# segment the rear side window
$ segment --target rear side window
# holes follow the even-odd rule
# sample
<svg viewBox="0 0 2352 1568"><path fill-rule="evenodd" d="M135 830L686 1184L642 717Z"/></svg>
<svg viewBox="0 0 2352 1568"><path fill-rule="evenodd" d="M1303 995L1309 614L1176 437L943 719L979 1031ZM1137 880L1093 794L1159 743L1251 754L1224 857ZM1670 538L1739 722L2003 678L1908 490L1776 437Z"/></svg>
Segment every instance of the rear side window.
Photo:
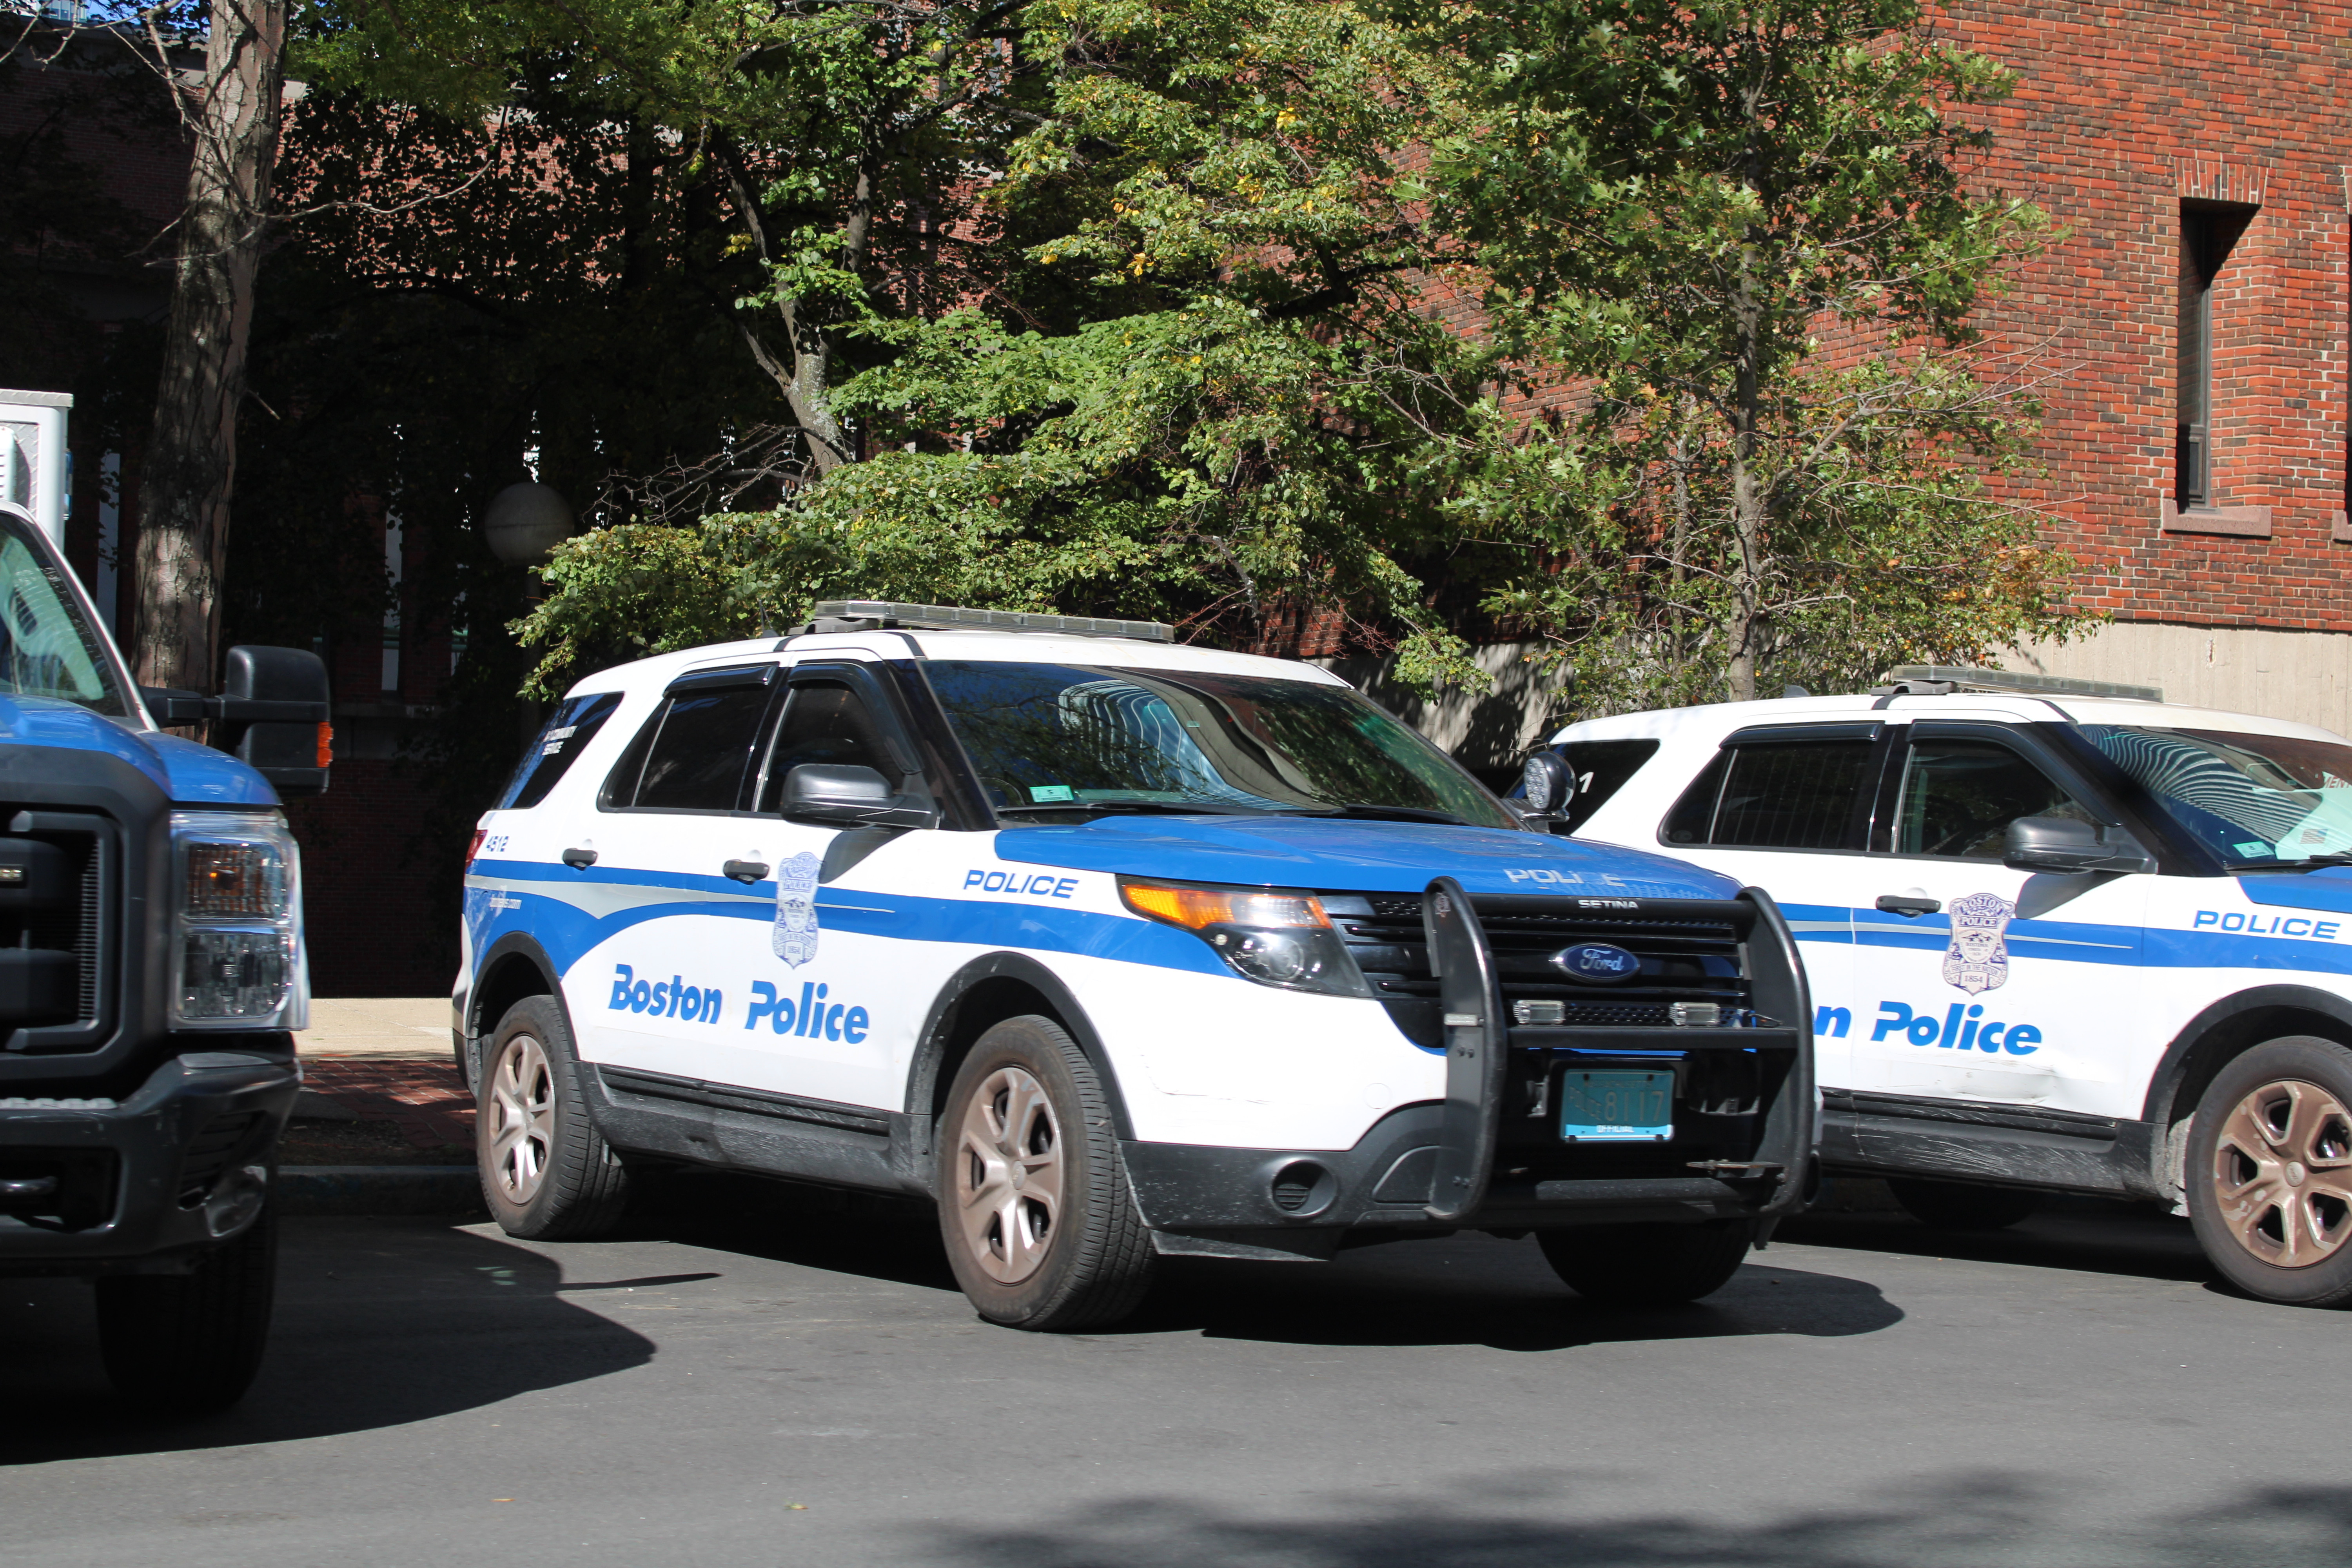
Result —
<svg viewBox="0 0 2352 1568"><path fill-rule="evenodd" d="M1574 742L1560 746L1558 750L1575 773L1575 790L1565 804L1565 826L1571 834L1593 815L1657 752L1660 742L1654 739Z"/></svg>
<svg viewBox="0 0 2352 1568"><path fill-rule="evenodd" d="M568 699L558 705L519 764L494 808L500 810L528 809L541 803L620 705L620 693L590 694Z"/></svg>
<svg viewBox="0 0 2352 1568"><path fill-rule="evenodd" d="M1862 796L1872 782L1873 742L1865 739L1753 743L1726 749L1693 784L1667 816L1661 837L1669 845L1811 849L1858 849L1852 832Z"/></svg>
<svg viewBox="0 0 2352 1568"><path fill-rule="evenodd" d="M757 677L729 671L677 682L607 781L603 802L606 807L683 811L730 811L737 810L746 772L770 704L769 669Z"/></svg>

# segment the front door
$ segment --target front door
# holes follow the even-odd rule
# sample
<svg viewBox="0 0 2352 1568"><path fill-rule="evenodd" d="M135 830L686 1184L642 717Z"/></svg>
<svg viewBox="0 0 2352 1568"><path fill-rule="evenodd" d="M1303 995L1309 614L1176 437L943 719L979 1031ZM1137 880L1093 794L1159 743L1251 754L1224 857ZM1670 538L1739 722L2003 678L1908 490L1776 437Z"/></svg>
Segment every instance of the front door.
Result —
<svg viewBox="0 0 2352 1568"><path fill-rule="evenodd" d="M2007 726L1922 722L1912 725L1883 805L1864 896L1854 900L1855 945L1848 995L1853 1020L1847 1088L1905 1097L1978 1100L2113 1115L2140 1013L2138 977L2147 879L2133 874L2028 874L2002 864L2008 825L2023 816L2053 816L2103 822L2088 788Z"/></svg>

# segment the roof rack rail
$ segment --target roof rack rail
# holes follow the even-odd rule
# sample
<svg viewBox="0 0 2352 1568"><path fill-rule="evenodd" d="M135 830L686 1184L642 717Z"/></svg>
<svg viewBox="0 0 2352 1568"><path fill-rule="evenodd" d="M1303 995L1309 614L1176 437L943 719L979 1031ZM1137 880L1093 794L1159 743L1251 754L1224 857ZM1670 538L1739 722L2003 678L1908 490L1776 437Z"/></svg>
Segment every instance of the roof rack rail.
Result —
<svg viewBox="0 0 2352 1568"><path fill-rule="evenodd" d="M1163 643L1175 642L1175 627L1162 623L992 610L882 601L850 600L820 602L813 606L814 620L805 626L793 628L793 634L899 628L913 629L979 629L1121 638Z"/></svg>
<svg viewBox="0 0 2352 1568"><path fill-rule="evenodd" d="M2032 697L2068 695L2163 702L2162 688L1961 667L1902 666L1889 671L1889 684L1872 689L1873 695L1937 695L1959 690L2007 693Z"/></svg>

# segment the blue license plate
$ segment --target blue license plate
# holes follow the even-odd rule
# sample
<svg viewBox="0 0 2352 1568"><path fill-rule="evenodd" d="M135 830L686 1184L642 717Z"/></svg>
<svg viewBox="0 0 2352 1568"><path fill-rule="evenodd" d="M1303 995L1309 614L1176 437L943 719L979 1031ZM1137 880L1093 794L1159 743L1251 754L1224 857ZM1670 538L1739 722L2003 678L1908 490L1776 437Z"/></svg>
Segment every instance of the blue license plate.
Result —
<svg viewBox="0 0 2352 1568"><path fill-rule="evenodd" d="M1589 1070L1570 1068L1562 1072L1559 1081L1562 1138L1571 1142L1665 1142L1672 1137L1673 1070Z"/></svg>

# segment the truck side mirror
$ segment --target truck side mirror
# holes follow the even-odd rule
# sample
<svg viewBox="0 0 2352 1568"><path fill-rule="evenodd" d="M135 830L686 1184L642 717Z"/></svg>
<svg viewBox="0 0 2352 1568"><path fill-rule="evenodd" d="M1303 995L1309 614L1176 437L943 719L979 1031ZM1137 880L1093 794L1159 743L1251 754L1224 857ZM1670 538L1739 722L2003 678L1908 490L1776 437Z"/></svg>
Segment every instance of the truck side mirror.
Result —
<svg viewBox="0 0 2352 1568"><path fill-rule="evenodd" d="M243 645L228 649L224 692L216 698L173 689L141 688L141 698L156 721L164 724L214 722L214 744L236 755L266 778L282 798L324 794L331 753L331 693L324 661L309 650Z"/></svg>
<svg viewBox="0 0 2352 1568"><path fill-rule="evenodd" d="M2154 857L2124 828L2101 826L2071 818L2039 816L2016 819L2007 829L2004 864L2013 869L2063 874L2096 872L2153 872L2158 868Z"/></svg>
<svg viewBox="0 0 2352 1568"><path fill-rule="evenodd" d="M932 826L937 815L927 807L903 805L879 771L861 765L804 763L793 768L785 777L782 812L789 819L856 826Z"/></svg>
<svg viewBox="0 0 2352 1568"><path fill-rule="evenodd" d="M220 716L232 726L249 716L241 734L222 743L268 779L281 797L321 795L326 791L331 757L331 689L324 661L307 649L241 645L228 649Z"/></svg>

